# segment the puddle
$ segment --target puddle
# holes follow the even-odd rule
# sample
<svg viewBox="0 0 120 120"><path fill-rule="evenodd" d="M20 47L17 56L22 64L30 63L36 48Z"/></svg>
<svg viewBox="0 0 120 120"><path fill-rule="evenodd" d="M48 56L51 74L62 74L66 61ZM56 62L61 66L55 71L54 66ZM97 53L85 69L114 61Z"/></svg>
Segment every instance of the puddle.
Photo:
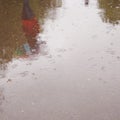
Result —
<svg viewBox="0 0 120 120"><path fill-rule="evenodd" d="M120 1L106 0L81 0L83 1L75 0L30 0L18 1L14 0L10 1L6 0L1 0L0 3L0 66L0 120L39 120L37 119L46 120L72 120L97 120L95 119L107 120L120 119L119 110L120 112L120 99L119 95L120 87L120 73L119 75L120 67L120 41L119 43L120 35Z"/></svg>

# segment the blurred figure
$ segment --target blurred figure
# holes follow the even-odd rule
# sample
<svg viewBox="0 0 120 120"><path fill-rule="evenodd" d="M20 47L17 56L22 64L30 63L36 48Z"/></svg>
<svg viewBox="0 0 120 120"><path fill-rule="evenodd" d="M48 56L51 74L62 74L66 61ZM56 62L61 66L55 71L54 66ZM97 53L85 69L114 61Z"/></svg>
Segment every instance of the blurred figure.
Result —
<svg viewBox="0 0 120 120"><path fill-rule="evenodd" d="M39 24L32 10L29 5L29 0L24 0L23 6L22 17L22 21L23 29L25 33L26 37L29 37L27 36L32 37L36 37L36 36L39 32L39 28L40 30L39 25Z"/></svg>
<svg viewBox="0 0 120 120"><path fill-rule="evenodd" d="M89 0L85 0L85 5L88 5L89 4Z"/></svg>
<svg viewBox="0 0 120 120"><path fill-rule="evenodd" d="M30 9L29 0L23 0L23 4L22 19L22 24L23 30L27 39L27 43L26 43L23 45L24 49L27 54L31 54L37 52L38 52L39 46L37 43L37 39L36 38L38 34L40 31L40 26L31 8Z"/></svg>
<svg viewBox="0 0 120 120"><path fill-rule="evenodd" d="M35 16L35 15L29 4L29 0L23 0L23 4L22 17L22 26L26 39L25 43L21 45L21 46L17 48L15 52L14 57L21 58L25 58L31 56L29 55L37 54L42 51L41 49L44 44L45 46L46 42L44 41L39 41L38 43L38 35L40 32L40 26L36 17Z"/></svg>

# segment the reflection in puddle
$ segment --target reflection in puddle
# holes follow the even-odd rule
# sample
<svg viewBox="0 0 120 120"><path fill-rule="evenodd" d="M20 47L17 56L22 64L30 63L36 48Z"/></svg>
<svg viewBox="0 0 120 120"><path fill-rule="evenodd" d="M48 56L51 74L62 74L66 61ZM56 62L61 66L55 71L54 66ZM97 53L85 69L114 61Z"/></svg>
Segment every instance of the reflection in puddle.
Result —
<svg viewBox="0 0 120 120"><path fill-rule="evenodd" d="M32 55L39 54L44 54L43 52L46 46L46 42L41 40L40 35L43 31L43 26L45 19L47 16L50 10L56 11L55 10L56 7L60 7L62 5L62 1L60 0L45 0L43 1L39 0L33 1L35 0L24 0L24 4L23 1L19 1L17 2L14 0L12 2L8 0L6 0L6 2L3 0L1 0L0 3L0 17L1 15L0 22L0 46L0 64L4 64L9 62L13 60L13 58L27 58ZM22 12L22 23L21 20L21 10ZM52 13L55 14L55 13L56 12ZM46 51L45 54L47 54ZM39 20L37 19L40 18ZM17 7L16 5L17 3ZM8 19L9 17L9 21Z"/></svg>
<svg viewBox="0 0 120 120"><path fill-rule="evenodd" d="M118 24L119 24L120 18L120 0L98 0L99 5L99 9L100 7L102 9L101 16L103 21L108 23L112 23L113 25Z"/></svg>
<svg viewBox="0 0 120 120"><path fill-rule="evenodd" d="M16 56L23 57L28 57L28 56L33 54L37 54L39 53L39 49L40 45L37 40L37 36L40 32L40 26L36 17L33 12L33 10L31 8L29 4L29 0L24 0L23 6L22 17L22 27L26 38L26 42L16 50Z"/></svg>
<svg viewBox="0 0 120 120"><path fill-rule="evenodd" d="M4 0L1 0L0 3L0 13L1 17L0 22L0 47L0 77L1 79L6 77L6 73L7 67L9 62L13 61L16 59L26 59L30 58L30 60L32 60L40 55L46 55L48 54L48 50L46 42L41 37L41 35L44 29L44 27L43 25L46 17L49 16L50 11L56 11L57 6L58 7L61 7L62 3L62 1L60 0L46 0L42 1L36 0L36 2L35 2L31 0L25 0L16 2L15 0L14 0L11 2L7 0L5 4ZM54 17L56 13L56 12L53 12L52 15L53 18L56 18ZM22 14L22 21L21 18L21 12ZM18 6L15 5L18 4ZM9 17L9 21L8 19Z"/></svg>
<svg viewBox="0 0 120 120"><path fill-rule="evenodd" d="M96 119L114 120L114 118L120 118L119 112L120 110L120 99L119 95L120 81L120 65L119 48L120 44L119 39L119 27L117 23L116 26L107 24L103 23L98 13L100 11L96 5L97 1L95 0L86 1L74 0L64 0L62 8L55 8L61 6L60 0L30 0L30 4L28 4L28 0L25 0L24 7L22 2L18 1L21 5L13 8L17 14L13 12L9 22L7 18L5 20L8 25L8 31L6 26L4 25L6 29L3 29L4 33L2 37L4 42L0 41L1 55L0 56L2 65L6 62L8 66L0 66L4 71L0 73L6 77L1 80L0 78L1 85L5 90L0 93L2 93L0 100L3 108L4 112L0 117L3 120L27 120L25 119L34 120L75 120L79 119L86 120L98 120ZM47 41L47 45L50 48L48 56L41 56L42 45L46 45L43 41L41 43L41 39ZM11 21L14 14L15 26ZM22 21L21 18L21 11L23 10ZM6 76L4 75L7 67L7 72ZM8 2L10 7L12 1ZM19 14L16 12L19 7ZM3 63L3 59L8 60ZM16 2L12 5L16 6ZM110 25L111 29L115 28L114 30L110 30ZM9 32L12 31L12 36ZM15 19L17 15L19 18ZM85 6L89 4L89 7ZM109 28L109 34L107 32Z"/></svg>

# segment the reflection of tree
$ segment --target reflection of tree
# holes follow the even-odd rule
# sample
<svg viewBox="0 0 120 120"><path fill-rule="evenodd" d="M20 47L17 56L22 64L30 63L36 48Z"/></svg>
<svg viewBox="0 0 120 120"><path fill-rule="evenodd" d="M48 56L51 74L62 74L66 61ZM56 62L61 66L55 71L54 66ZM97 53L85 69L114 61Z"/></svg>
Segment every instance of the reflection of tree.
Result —
<svg viewBox="0 0 120 120"><path fill-rule="evenodd" d="M99 4L99 6L102 10L103 9L101 16L103 21L106 22L108 22L114 24L118 24L120 19L120 0L98 0Z"/></svg>
<svg viewBox="0 0 120 120"><path fill-rule="evenodd" d="M22 30L21 23L21 17L22 5L23 0L0 0L0 64L3 64L4 62L8 62L12 60L14 54L16 49L26 42L26 39ZM50 8L54 9L59 6L62 6L57 4L60 3L55 1L62 1L60 0L30 0L30 3L33 10L37 17L38 18L40 18L40 24L43 23L44 23L44 19L47 15Z"/></svg>

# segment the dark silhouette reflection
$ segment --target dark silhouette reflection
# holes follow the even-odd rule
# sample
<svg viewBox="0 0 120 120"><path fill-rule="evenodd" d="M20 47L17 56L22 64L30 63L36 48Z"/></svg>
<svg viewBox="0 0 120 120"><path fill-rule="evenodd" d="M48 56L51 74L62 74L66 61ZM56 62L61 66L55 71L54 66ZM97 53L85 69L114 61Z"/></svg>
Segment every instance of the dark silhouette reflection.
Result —
<svg viewBox="0 0 120 120"><path fill-rule="evenodd" d="M98 0L99 5L99 9L100 7L102 9L101 16L101 17L104 23L105 22L110 23L114 25L117 24L119 24L120 18L120 0Z"/></svg>
<svg viewBox="0 0 120 120"><path fill-rule="evenodd" d="M88 5L89 4L89 0L85 0L85 5Z"/></svg>

